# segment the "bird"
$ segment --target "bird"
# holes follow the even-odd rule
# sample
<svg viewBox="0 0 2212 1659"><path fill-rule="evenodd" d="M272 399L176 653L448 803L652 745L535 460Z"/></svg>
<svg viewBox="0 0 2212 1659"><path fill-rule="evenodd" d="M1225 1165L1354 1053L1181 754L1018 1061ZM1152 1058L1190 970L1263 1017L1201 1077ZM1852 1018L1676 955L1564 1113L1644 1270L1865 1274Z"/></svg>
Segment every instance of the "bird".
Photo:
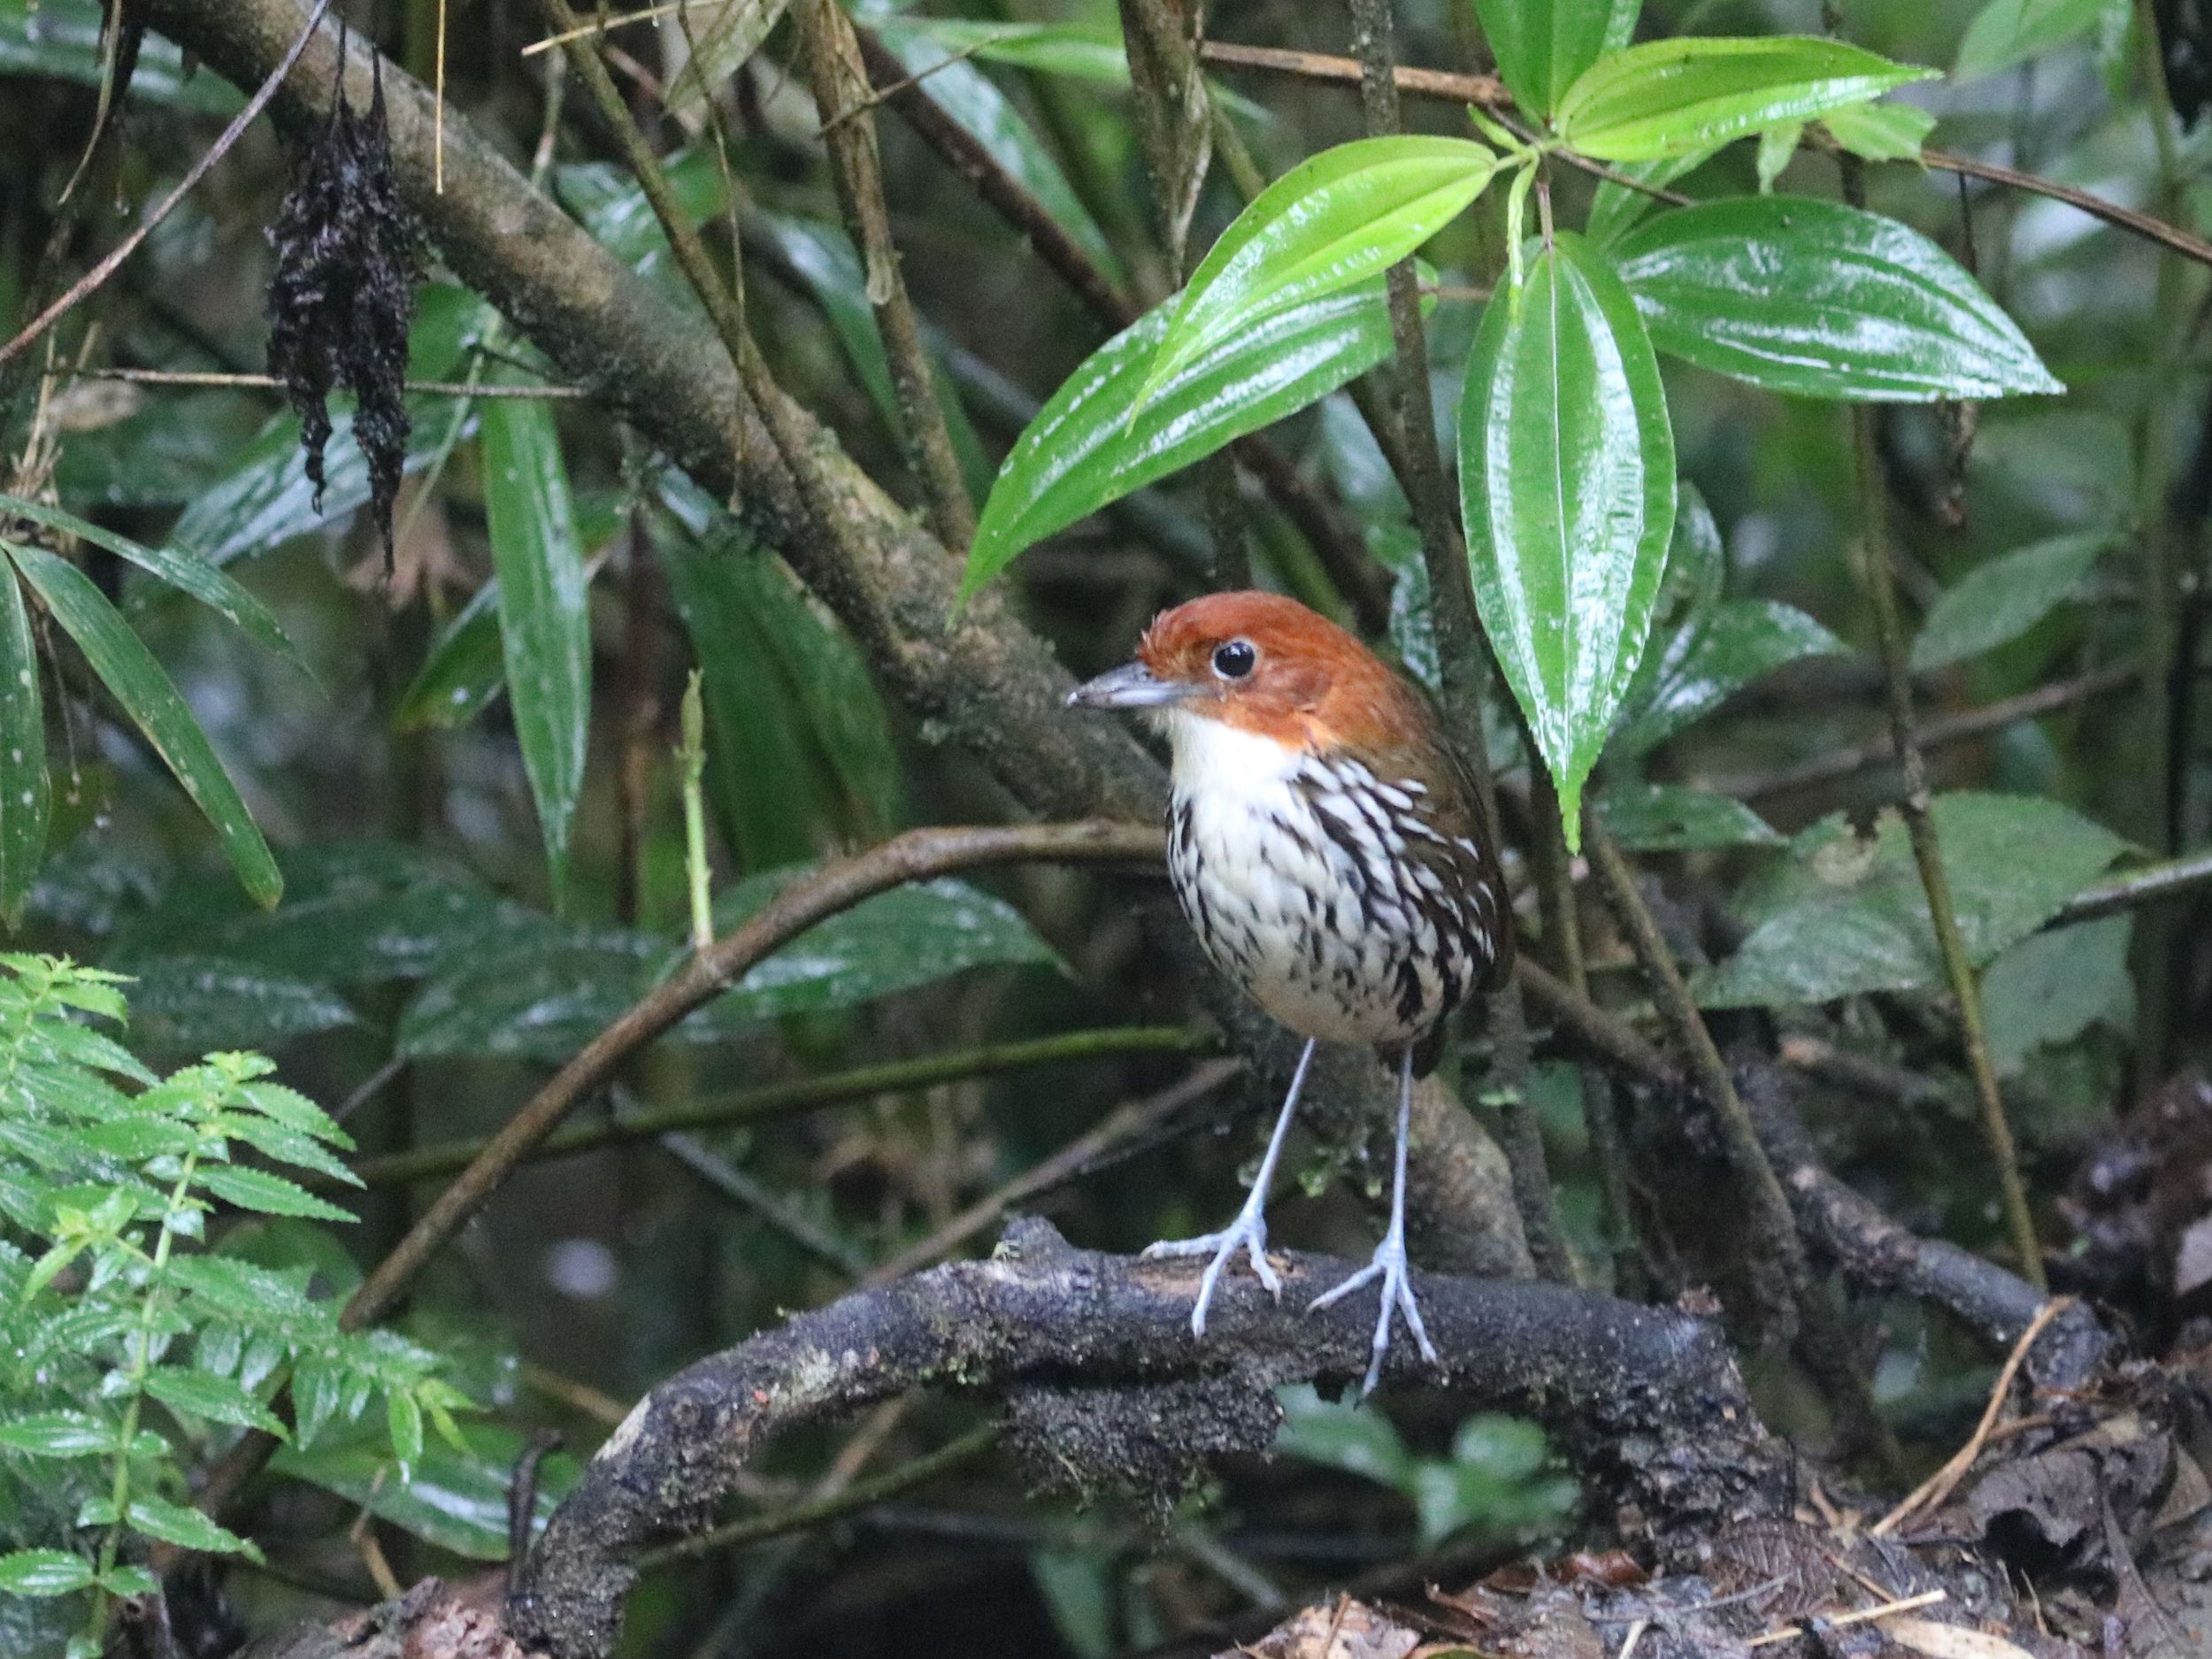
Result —
<svg viewBox="0 0 2212 1659"><path fill-rule="evenodd" d="M1209 1256L1190 1322L1200 1339L1221 1273L1242 1248L1258 1281L1279 1299L1281 1281L1266 1258L1265 1200L1319 1041L1370 1045L1397 1073L1399 1094L1390 1220L1369 1264L1312 1302L1311 1312L1379 1279L1379 1308L1362 1398L1378 1385L1398 1312L1427 1360L1438 1363L1409 1279L1404 1237L1407 1148L1412 1083L1438 1063L1451 1015L1476 993L1497 989L1511 973L1514 949L1509 893L1478 780L1424 695L1348 632L1292 598L1256 590L1209 594L1160 612L1142 635L1134 659L1083 683L1067 695L1071 708L1134 710L1166 739L1171 756L1167 870L1180 909L1209 961L1271 1017L1306 1040L1247 1201L1225 1230L1149 1247L1148 1256Z"/></svg>

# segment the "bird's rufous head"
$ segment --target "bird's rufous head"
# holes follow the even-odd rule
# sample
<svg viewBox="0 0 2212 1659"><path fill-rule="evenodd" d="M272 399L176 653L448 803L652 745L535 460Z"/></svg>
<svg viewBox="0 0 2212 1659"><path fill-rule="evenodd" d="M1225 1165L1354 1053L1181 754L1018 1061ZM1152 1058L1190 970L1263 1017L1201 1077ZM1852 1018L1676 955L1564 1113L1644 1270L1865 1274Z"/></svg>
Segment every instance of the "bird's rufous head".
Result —
<svg viewBox="0 0 2212 1659"><path fill-rule="evenodd" d="M1238 591L1205 595L1160 613L1147 630L1133 661L1079 686L1067 699L1071 706L1133 710L1208 719L1308 750L1393 746L1420 738L1426 725L1420 705L1408 687L1352 634L1294 600L1263 591Z"/></svg>

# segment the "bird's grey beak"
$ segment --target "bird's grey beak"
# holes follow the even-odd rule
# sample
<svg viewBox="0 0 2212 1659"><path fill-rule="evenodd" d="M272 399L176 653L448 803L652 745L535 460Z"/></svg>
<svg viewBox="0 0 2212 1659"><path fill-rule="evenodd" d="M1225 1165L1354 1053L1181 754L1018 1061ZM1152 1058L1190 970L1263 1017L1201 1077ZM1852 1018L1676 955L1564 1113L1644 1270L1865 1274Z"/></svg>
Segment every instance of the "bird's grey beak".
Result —
<svg viewBox="0 0 2212 1659"><path fill-rule="evenodd" d="M1192 695L1189 687L1156 678L1141 662L1131 662L1106 672L1076 687L1066 698L1067 706L1105 710L1155 708L1181 702Z"/></svg>

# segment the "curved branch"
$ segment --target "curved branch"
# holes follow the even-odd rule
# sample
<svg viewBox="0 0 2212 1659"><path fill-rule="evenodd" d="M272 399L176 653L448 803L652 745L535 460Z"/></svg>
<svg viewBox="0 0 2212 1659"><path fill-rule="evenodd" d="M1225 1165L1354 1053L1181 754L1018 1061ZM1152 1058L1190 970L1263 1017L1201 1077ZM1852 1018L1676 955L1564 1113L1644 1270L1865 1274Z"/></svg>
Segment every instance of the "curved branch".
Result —
<svg viewBox="0 0 2212 1659"><path fill-rule="evenodd" d="M1280 1419L1272 1388L1288 1380L1352 1381L1366 1366L1372 1316L1352 1303L1309 1317L1305 1294L1353 1271L1333 1257L1283 1256L1289 1292L1279 1303L1243 1274L1225 1279L1202 1342L1187 1329L1198 1265L1078 1252L1042 1221L1017 1223L996 1255L853 1294L687 1369L640 1402L555 1514L521 1573L508 1614L514 1635L562 1659L598 1659L611 1650L639 1559L656 1542L700 1529L748 1461L774 1435L932 1384L1010 1394L1015 1442L1041 1471L1174 1491L1213 1453L1264 1448ZM1424 1276L1418 1293L1443 1365L1433 1372L1404 1344L1388 1360L1393 1381L1433 1384L1540 1418L1589 1473L1646 1510L1663 1532L1688 1522L1786 1512L1791 1486L1788 1452L1761 1426L1717 1328L1687 1316L1550 1286Z"/></svg>

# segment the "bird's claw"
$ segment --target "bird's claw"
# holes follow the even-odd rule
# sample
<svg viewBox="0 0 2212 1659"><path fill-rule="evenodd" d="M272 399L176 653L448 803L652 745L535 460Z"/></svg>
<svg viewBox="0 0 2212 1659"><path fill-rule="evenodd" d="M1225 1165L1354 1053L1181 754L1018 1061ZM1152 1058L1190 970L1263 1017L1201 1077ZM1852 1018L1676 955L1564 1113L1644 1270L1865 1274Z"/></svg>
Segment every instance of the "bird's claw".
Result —
<svg viewBox="0 0 2212 1659"><path fill-rule="evenodd" d="M1266 1257L1266 1227L1262 1215L1248 1212L1241 1215L1227 1229L1187 1240L1156 1241L1141 1253L1147 1259L1212 1256L1201 1281L1191 1319L1194 1336L1203 1337L1210 1304L1223 1271L1240 1247L1245 1249L1255 1278L1279 1301L1283 1288L1280 1278Z"/></svg>
<svg viewBox="0 0 2212 1659"><path fill-rule="evenodd" d="M1379 1316L1371 1350L1371 1363L1360 1390L1363 1401L1377 1387L1389 1345L1393 1311L1402 1311L1426 1363L1439 1364L1439 1356L1427 1333L1408 1278L1409 1265L1402 1238L1394 1231L1379 1245L1369 1264L1310 1302L1308 1313L1335 1304L1379 1278L1382 1280Z"/></svg>

